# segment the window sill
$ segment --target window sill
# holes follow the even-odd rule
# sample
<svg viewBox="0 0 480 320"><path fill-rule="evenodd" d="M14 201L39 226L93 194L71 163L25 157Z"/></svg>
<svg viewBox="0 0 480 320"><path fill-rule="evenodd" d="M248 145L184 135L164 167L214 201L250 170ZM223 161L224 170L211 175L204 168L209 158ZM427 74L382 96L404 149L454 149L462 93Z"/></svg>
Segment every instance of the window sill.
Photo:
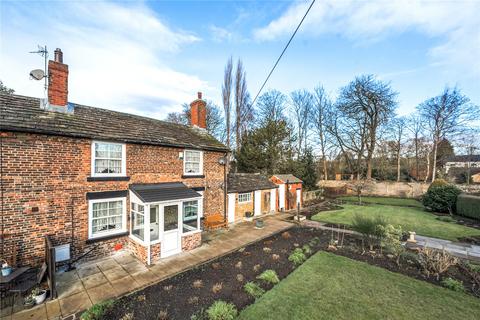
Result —
<svg viewBox="0 0 480 320"><path fill-rule="evenodd" d="M130 179L130 177L126 176L114 176L108 177L110 176L102 177L96 177L91 176L87 177L87 179L88 182L101 181L129 181Z"/></svg>
<svg viewBox="0 0 480 320"><path fill-rule="evenodd" d="M197 174L187 175L183 174L185 175L182 175L182 179L197 178L205 178L205 175L201 174Z"/></svg>
<svg viewBox="0 0 480 320"><path fill-rule="evenodd" d="M109 240L117 238L126 236L128 235L128 231L123 232L109 235L101 236L102 237L91 238L87 240L86 241L87 244L90 244L103 241Z"/></svg>

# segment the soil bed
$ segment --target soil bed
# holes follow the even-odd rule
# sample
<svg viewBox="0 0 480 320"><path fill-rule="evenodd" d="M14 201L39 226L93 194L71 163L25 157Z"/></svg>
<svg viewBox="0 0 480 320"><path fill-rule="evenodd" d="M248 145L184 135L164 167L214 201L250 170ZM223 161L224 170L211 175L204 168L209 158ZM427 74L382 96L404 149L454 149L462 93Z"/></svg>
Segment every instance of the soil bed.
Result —
<svg viewBox="0 0 480 320"><path fill-rule="evenodd" d="M319 237L318 245L312 248L312 254L325 247L330 238L330 234L312 228L294 227L288 231L289 238L281 233L250 245L240 250L156 284L130 295L123 297L116 301L114 308L105 315L104 319L119 319L129 313L133 314L133 319L157 319L160 311L166 311L169 319L188 319L203 308L208 308L215 300L222 300L234 303L239 310L255 301L243 291L243 285L249 281L255 281L268 291L272 287L255 279L259 274L268 269L274 269L281 280L293 271L293 264L288 260L288 256L297 246L301 247L315 237ZM215 284L221 284L222 288L215 294L212 289ZM201 280L202 286L198 288L193 287L196 280ZM243 282L237 279L239 274L243 276ZM274 258L274 254L279 256Z"/></svg>

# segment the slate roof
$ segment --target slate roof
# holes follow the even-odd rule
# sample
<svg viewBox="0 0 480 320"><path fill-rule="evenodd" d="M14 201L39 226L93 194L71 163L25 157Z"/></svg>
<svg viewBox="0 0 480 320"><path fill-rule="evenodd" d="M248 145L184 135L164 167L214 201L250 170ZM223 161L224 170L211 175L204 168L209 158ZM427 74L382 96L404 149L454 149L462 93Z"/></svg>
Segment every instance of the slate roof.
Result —
<svg viewBox="0 0 480 320"><path fill-rule="evenodd" d="M452 156L445 159L445 162L480 162L480 155L455 155L457 156Z"/></svg>
<svg viewBox="0 0 480 320"><path fill-rule="evenodd" d="M145 184L133 184L129 186L130 189L142 202L147 203L175 200L186 199L190 198L201 197L201 195L195 191L189 188L184 184L180 182L173 182L169 183Z"/></svg>
<svg viewBox="0 0 480 320"><path fill-rule="evenodd" d="M0 94L0 126L2 130L66 136L71 137L86 138L124 142L199 149L206 150L227 151L227 147L202 130L183 125L175 124L164 121L100 108L71 104L74 108L74 114L47 111L40 108L40 99L10 94Z"/></svg>
<svg viewBox="0 0 480 320"><path fill-rule="evenodd" d="M263 190L267 189L278 188L278 186L273 183L266 177L262 175L255 173L238 173L234 174L228 174L228 193L249 192L257 190Z"/></svg>
<svg viewBox="0 0 480 320"><path fill-rule="evenodd" d="M296 177L292 174L275 174L274 176L281 180L285 183L288 181L290 183L302 183L303 181Z"/></svg>

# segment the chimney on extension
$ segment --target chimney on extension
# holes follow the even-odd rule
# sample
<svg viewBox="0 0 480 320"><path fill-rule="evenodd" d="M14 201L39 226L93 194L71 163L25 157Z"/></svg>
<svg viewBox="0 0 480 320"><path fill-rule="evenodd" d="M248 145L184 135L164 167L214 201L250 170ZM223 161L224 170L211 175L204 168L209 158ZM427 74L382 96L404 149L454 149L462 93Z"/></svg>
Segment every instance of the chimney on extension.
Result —
<svg viewBox="0 0 480 320"><path fill-rule="evenodd" d="M61 49L57 48L54 52L54 60L49 60L48 65L48 78L49 82L48 89L48 99L49 109L55 111L64 112L68 112L68 65L63 63L63 54Z"/></svg>
<svg viewBox="0 0 480 320"><path fill-rule="evenodd" d="M206 129L206 104L205 100L202 99L202 92L197 92L198 98L192 102L191 101L190 108L190 114L191 120L190 118L190 123L193 127L197 127L202 129Z"/></svg>

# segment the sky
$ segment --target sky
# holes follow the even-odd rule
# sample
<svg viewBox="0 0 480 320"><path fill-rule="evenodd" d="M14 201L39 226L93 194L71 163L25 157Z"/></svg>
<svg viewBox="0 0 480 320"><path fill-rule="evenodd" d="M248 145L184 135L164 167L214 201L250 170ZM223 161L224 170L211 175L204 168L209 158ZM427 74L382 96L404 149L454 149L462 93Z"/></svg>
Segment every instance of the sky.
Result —
<svg viewBox="0 0 480 320"><path fill-rule="evenodd" d="M204 97L221 105L221 88L225 63L231 55L234 60L242 59L247 73L248 90L255 95L311 1L16 1L0 0L0 80L18 94L39 97L44 97L43 83L29 79L30 70L43 67L43 57L28 52L37 50L37 45L46 45L52 58L54 48L62 48L65 63L69 65L69 101L163 119L169 111L181 111L181 104L195 99L197 90L203 92ZM310 89L322 84L333 99L341 89L360 74L373 74L383 81L387 81L398 94L399 114L411 114L419 103L440 93L445 86L457 86L476 104L480 105L480 0L426 0L422 1L406 0L317 0L298 33L267 84L266 89L273 88L288 94L297 89Z"/></svg>

